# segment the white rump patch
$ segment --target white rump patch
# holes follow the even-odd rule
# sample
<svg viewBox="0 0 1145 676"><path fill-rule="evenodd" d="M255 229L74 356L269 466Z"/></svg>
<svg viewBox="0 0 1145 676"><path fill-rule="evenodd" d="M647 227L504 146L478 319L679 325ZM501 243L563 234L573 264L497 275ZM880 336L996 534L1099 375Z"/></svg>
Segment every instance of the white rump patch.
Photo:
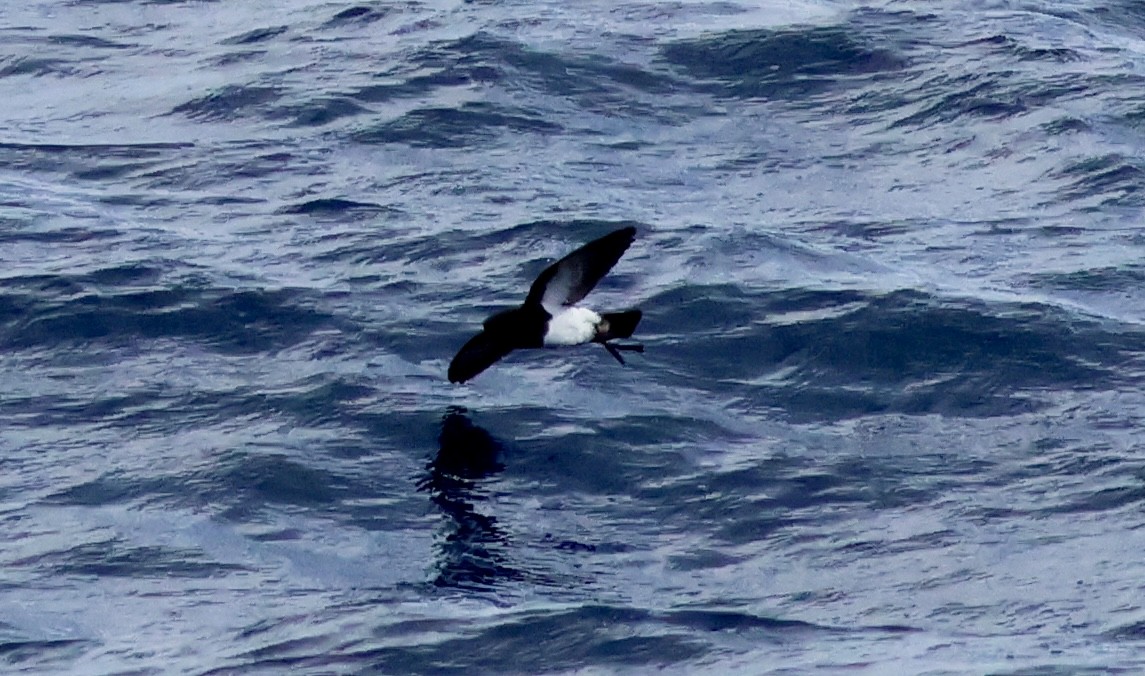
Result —
<svg viewBox="0 0 1145 676"><path fill-rule="evenodd" d="M596 335L597 327L601 321L601 315L587 308L573 306L562 310L550 319L547 332L544 337L543 344L547 347L579 345L591 341Z"/></svg>

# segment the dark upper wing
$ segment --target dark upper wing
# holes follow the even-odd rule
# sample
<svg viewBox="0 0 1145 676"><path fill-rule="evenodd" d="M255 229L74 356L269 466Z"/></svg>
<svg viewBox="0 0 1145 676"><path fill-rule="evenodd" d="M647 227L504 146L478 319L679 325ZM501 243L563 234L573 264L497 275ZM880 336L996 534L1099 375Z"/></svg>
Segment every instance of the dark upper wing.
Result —
<svg viewBox="0 0 1145 676"><path fill-rule="evenodd" d="M466 342L451 362L448 371L448 379L453 383L461 383L473 378L510 352L513 348L505 341L497 340L489 331L482 331Z"/></svg>
<svg viewBox="0 0 1145 676"><path fill-rule="evenodd" d="M550 314L554 314L562 306L571 305L583 299L615 264L635 239L636 228L625 227L584 245L545 269L531 287L525 304L540 303Z"/></svg>

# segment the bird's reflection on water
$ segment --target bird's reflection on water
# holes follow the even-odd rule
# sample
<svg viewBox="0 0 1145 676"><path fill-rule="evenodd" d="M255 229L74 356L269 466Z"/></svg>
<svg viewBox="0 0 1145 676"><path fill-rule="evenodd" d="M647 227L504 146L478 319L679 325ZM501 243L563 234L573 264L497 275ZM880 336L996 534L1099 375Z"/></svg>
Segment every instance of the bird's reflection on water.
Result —
<svg viewBox="0 0 1145 676"><path fill-rule="evenodd" d="M437 573L432 583L440 587L488 588L500 581L519 579L521 573L505 564L506 536L498 527L496 518L478 511L477 506L488 498L483 484L504 469L501 461L502 447L487 431L473 424L462 407L451 407L443 418L437 455L427 465L427 473L419 483L419 489L429 493L431 500L448 519L444 533L437 546Z"/></svg>

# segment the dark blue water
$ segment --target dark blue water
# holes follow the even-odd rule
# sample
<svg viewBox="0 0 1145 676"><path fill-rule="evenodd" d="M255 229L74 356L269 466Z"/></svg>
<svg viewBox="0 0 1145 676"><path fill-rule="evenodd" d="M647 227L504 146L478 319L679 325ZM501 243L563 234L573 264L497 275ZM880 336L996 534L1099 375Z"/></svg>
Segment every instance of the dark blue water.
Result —
<svg viewBox="0 0 1145 676"><path fill-rule="evenodd" d="M1134 673L1145 666L1145 51L1145 11L1135 2L854 3L378 3L68 2L43 0L0 8L0 671L37 673L647 673ZM536 273L578 245L626 224L638 227L638 241L590 297L595 307L644 309L637 337L648 349L622 369L600 348L515 353L464 387L446 382L446 364L487 314L521 301Z"/></svg>

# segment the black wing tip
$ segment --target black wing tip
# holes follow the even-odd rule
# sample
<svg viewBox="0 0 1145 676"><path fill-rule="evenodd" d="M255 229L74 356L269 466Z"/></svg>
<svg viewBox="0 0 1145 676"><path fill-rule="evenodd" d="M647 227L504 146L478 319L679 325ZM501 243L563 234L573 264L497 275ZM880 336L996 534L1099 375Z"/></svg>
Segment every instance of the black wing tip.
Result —
<svg viewBox="0 0 1145 676"><path fill-rule="evenodd" d="M452 362L451 362L447 372L447 377L450 383L458 384L459 383L463 383L471 377L461 373L460 365L456 356Z"/></svg>
<svg viewBox="0 0 1145 676"><path fill-rule="evenodd" d="M452 383L463 383L477 376L510 352L512 348L505 342L492 335L487 331L482 331L466 342L452 360L447 371L448 380Z"/></svg>
<svg viewBox="0 0 1145 676"><path fill-rule="evenodd" d="M470 380L488 367L483 367L478 370L474 371L474 364L469 360L463 358L463 354L459 353L450 364L447 374L449 382L453 384L462 384Z"/></svg>
<svg viewBox="0 0 1145 676"><path fill-rule="evenodd" d="M635 239L637 232L636 226L627 226L614 231L605 237L614 237L627 239L630 245Z"/></svg>
<svg viewBox="0 0 1145 676"><path fill-rule="evenodd" d="M619 253L617 259L625 253L634 242L636 237L636 230L635 226L626 226L600 238L601 240L605 240L616 243Z"/></svg>
<svg viewBox="0 0 1145 676"><path fill-rule="evenodd" d="M634 241L636 237L637 231L636 226L625 226L625 227L617 229L590 242L585 246L591 246L598 243L615 243L620 245L622 252L628 248Z"/></svg>

